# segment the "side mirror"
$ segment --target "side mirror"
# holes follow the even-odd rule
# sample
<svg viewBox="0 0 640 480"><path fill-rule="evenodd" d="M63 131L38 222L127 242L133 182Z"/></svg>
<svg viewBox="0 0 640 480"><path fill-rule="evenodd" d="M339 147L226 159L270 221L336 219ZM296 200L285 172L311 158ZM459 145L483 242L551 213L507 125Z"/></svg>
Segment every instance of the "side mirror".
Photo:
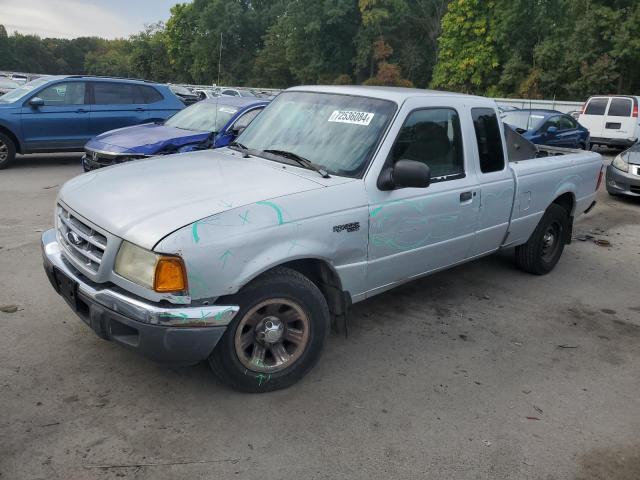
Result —
<svg viewBox="0 0 640 480"><path fill-rule="evenodd" d="M427 165L421 162L410 160L399 160L395 165L384 170L378 180L378 187L382 190L390 190L404 188L425 188L429 186L431 178L430 169Z"/></svg>
<svg viewBox="0 0 640 480"><path fill-rule="evenodd" d="M231 131L234 136L237 137L240 135L246 130L247 126L240 126L236 128L231 129L233 130Z"/></svg>
<svg viewBox="0 0 640 480"><path fill-rule="evenodd" d="M552 135L556 134L558 132L558 128L554 126L550 126L549 128L548 126L546 133Z"/></svg>
<svg viewBox="0 0 640 480"><path fill-rule="evenodd" d="M45 105L45 103L43 99L39 97L34 97L29 100L29 105L34 108L37 108Z"/></svg>

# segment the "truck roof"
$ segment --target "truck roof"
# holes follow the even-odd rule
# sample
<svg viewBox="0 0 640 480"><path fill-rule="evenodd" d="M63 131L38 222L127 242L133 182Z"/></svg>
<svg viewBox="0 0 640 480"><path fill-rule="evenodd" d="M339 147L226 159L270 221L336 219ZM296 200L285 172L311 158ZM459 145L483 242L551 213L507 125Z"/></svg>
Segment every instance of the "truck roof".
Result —
<svg viewBox="0 0 640 480"><path fill-rule="evenodd" d="M487 100L486 98L459 93L434 90L421 89L397 87L371 86L351 86L337 85L333 86L325 85L310 85L308 86L299 86L290 88L286 91L302 91L324 93L343 94L370 97L393 101L400 104L408 98L423 97L440 97L444 96L462 98L480 98Z"/></svg>

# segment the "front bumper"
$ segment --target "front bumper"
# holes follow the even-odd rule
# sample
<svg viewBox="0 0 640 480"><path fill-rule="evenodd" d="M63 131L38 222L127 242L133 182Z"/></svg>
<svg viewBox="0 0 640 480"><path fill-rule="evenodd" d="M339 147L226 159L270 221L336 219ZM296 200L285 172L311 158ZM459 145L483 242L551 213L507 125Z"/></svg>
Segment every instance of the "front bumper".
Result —
<svg viewBox="0 0 640 480"><path fill-rule="evenodd" d="M623 172L609 164L606 170L606 187L608 192L612 194L625 195L640 197L640 168L636 165L630 165L630 169L639 174Z"/></svg>
<svg viewBox="0 0 640 480"><path fill-rule="evenodd" d="M44 269L53 287L69 304L78 316L102 338L121 344L161 363L175 365L185 365L194 364L208 357L225 331L227 325L237 314L239 307L232 305L205 305L197 307L165 307L136 298L116 287L92 283L70 265L63 257L54 230L47 230L42 237L42 248ZM71 295L69 285L73 285ZM62 284L61 278L68 283Z"/></svg>
<svg viewBox="0 0 640 480"><path fill-rule="evenodd" d="M136 160L147 158L147 155L101 152L94 152L87 149L82 157L81 162L84 171L87 172L101 168Z"/></svg>

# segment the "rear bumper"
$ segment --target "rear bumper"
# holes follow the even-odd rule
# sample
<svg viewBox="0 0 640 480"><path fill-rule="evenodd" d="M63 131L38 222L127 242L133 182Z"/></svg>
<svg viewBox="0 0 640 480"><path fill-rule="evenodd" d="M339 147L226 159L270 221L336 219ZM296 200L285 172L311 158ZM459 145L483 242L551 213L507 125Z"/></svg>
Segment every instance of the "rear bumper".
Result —
<svg viewBox="0 0 640 480"><path fill-rule="evenodd" d="M590 137L590 143L592 144L603 145L613 147L628 148L637 143L638 139L609 138L599 137Z"/></svg>
<svg viewBox="0 0 640 480"><path fill-rule="evenodd" d="M608 192L612 194L625 195L640 197L640 175L636 175L631 173L626 173L614 167L611 164L607 166L606 173L606 187Z"/></svg>
<svg viewBox="0 0 640 480"><path fill-rule="evenodd" d="M45 271L54 289L65 298L75 313L100 337L141 353L145 356L163 364L178 365L194 364L208 357L226 330L226 326L238 312L239 307L217 305L197 307L164 307L143 301L116 290L92 284L71 266L63 258L53 230L49 230L43 233L42 241L43 263ZM72 299L62 294L63 288L60 283L60 274L76 285L75 294Z"/></svg>

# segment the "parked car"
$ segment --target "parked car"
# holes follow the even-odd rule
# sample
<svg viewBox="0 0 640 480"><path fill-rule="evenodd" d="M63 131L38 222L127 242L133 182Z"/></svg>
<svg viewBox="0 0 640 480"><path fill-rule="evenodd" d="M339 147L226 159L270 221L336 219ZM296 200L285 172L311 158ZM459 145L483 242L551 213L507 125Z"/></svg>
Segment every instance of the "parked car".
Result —
<svg viewBox="0 0 640 480"><path fill-rule="evenodd" d="M174 94L187 106L197 102L200 100L199 96L187 88L183 86L170 84L169 87Z"/></svg>
<svg viewBox="0 0 640 480"><path fill-rule="evenodd" d="M219 96L219 95L214 88L206 89L208 88L194 88L193 91L194 94L198 95L200 101L201 100L215 98Z"/></svg>
<svg viewBox="0 0 640 480"><path fill-rule="evenodd" d="M411 89L372 87L321 86L292 88L280 94L242 134L234 146L134 162L78 176L61 187L55 211L56 228L42 234L44 267L53 287L99 336L166 363L191 364L207 359L216 374L230 386L251 393L287 388L305 375L318 360L332 324L342 325L352 305L406 282L513 246L517 264L528 273L545 274L554 268L571 236L573 219L593 207L603 168L600 154L537 147L535 157L554 154L554 169L546 157L509 162L496 101L479 97Z"/></svg>
<svg viewBox="0 0 640 480"><path fill-rule="evenodd" d="M219 148L229 144L246 128L269 102L257 99L225 97L201 101L186 108L164 122L151 123L118 129L104 133L89 141L85 147L85 154L82 159L83 170L87 171L146 157L211 148Z"/></svg>
<svg viewBox="0 0 640 480"><path fill-rule="evenodd" d="M640 96L593 96L587 100L579 117L579 122L591 131L591 145L600 145L609 147L628 148L637 142L640 137L640 128L638 110Z"/></svg>
<svg viewBox="0 0 640 480"><path fill-rule="evenodd" d="M82 151L87 141L100 133L122 127L163 120L185 107L166 86L145 81L82 76L43 77L28 83L0 97L0 153L0 169L5 168L13 161L16 153L24 154L45 152Z"/></svg>
<svg viewBox="0 0 640 480"><path fill-rule="evenodd" d="M609 194L613 196L618 195L625 195L629 196L640 197L640 143L636 143L632 147L616 156L606 170L606 187Z"/></svg>
<svg viewBox="0 0 640 480"><path fill-rule="evenodd" d="M507 112L502 117L503 122L511 126L519 133L534 144L577 149L588 149L590 135L588 130L577 122L571 116L552 110L538 110L520 110Z"/></svg>
<svg viewBox="0 0 640 480"><path fill-rule="evenodd" d="M21 86L20 85L20 84L10 78L2 76L0 76L0 96L1 96Z"/></svg>
<svg viewBox="0 0 640 480"><path fill-rule="evenodd" d="M219 92L221 96L249 97L254 98L258 96L252 91L247 89L225 88L219 88Z"/></svg>

